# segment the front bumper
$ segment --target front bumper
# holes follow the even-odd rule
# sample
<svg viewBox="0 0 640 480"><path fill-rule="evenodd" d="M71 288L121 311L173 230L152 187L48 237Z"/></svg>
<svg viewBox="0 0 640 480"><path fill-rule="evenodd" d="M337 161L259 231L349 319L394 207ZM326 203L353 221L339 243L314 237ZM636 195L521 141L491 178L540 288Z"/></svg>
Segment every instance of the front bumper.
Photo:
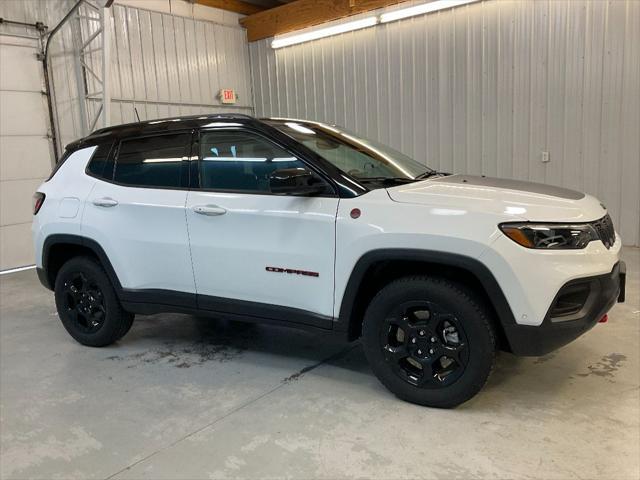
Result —
<svg viewBox="0 0 640 480"><path fill-rule="evenodd" d="M542 323L538 326L518 325L519 324L504 325L505 333L511 352L517 355L530 356L539 356L544 355L572 341L589 330L618 302L623 302L625 297L626 266L624 262L618 262L609 274L576 279L565 284L559 291ZM571 289L586 289L585 297L577 311L567 316L556 316L557 305L562 295Z"/></svg>

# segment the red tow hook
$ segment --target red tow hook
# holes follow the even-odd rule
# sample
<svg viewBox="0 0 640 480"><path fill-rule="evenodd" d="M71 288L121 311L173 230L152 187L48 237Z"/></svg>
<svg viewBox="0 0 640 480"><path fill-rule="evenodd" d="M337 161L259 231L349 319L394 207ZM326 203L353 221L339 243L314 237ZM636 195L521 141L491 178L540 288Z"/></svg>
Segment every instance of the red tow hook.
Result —
<svg viewBox="0 0 640 480"><path fill-rule="evenodd" d="M608 314L604 314L606 315L603 315L601 319L600 319L598 323L606 323L608 320Z"/></svg>

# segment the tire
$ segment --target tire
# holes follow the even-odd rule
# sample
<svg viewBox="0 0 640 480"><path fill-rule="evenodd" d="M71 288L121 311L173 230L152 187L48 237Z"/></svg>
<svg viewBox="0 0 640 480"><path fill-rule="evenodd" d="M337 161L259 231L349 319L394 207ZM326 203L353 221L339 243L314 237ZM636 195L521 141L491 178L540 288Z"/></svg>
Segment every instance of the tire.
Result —
<svg viewBox="0 0 640 480"><path fill-rule="evenodd" d="M134 315L123 310L112 285L105 271L94 259L84 256L69 259L61 268L56 278L54 291L56 305L59 317L64 327L75 340L84 345L94 347L102 347L112 344L124 336L132 326Z"/></svg>
<svg viewBox="0 0 640 480"><path fill-rule="evenodd" d="M380 290L368 306L364 317L362 340L365 354L373 371L383 385L399 398L409 402L425 406L441 408L452 408L468 400L478 393L487 381L494 364L496 348L495 334L491 325L489 311L475 296L472 291L457 283L439 277L418 276L402 278L392 282Z"/></svg>

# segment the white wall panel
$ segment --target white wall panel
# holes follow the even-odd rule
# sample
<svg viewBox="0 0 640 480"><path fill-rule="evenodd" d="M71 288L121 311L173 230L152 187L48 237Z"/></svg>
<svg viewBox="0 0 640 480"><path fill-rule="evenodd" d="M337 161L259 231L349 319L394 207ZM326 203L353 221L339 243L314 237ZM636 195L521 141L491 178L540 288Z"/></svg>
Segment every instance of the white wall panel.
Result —
<svg viewBox="0 0 640 480"><path fill-rule="evenodd" d="M306 118L340 124L389 144L431 166L443 170L532 180L587 191L606 203L626 244L640 244L640 2L635 0L488 0L478 3L272 51L269 39L249 44L256 115ZM550 151L551 163L541 163L541 151Z"/></svg>
<svg viewBox="0 0 640 480"><path fill-rule="evenodd" d="M34 191L51 170L49 143L47 137L47 119L45 102L41 92L43 84L41 63L36 58L38 44L35 40L13 35L31 36L34 32L13 30L9 35L4 34L4 29L0 34L0 270L32 263L33 255L29 233L31 222L31 199ZM15 239L9 238L10 234L18 235Z"/></svg>

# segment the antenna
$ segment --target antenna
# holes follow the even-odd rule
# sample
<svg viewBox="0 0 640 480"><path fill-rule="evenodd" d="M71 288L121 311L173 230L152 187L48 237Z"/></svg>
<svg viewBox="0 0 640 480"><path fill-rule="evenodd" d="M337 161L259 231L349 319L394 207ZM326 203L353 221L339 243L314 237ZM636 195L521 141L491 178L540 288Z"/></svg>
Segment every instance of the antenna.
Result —
<svg viewBox="0 0 640 480"><path fill-rule="evenodd" d="M138 123L142 122L141 121L136 107L134 105L134 111L136 115Z"/></svg>

